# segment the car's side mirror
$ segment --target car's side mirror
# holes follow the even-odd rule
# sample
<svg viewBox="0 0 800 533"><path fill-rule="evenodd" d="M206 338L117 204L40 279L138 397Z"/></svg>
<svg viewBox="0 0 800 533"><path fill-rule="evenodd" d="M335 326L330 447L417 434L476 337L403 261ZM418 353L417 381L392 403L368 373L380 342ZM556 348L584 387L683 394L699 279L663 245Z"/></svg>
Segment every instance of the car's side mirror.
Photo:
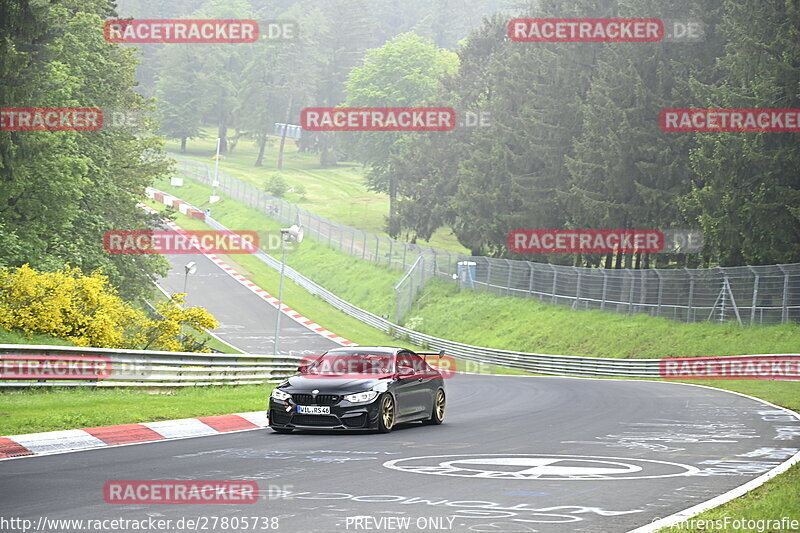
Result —
<svg viewBox="0 0 800 533"><path fill-rule="evenodd" d="M403 378L410 377L414 375L415 375L415 370L411 367L406 366L402 366L398 368L398 377Z"/></svg>

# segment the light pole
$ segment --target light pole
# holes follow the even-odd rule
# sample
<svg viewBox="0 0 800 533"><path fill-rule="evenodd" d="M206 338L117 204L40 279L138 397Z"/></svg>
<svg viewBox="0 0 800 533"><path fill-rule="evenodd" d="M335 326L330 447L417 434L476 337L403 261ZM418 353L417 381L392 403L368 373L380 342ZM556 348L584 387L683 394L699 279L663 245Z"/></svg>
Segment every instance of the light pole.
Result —
<svg viewBox="0 0 800 533"><path fill-rule="evenodd" d="M221 139L222 138L218 137L216 146L215 167L215 171L214 178L212 184L212 195L210 199L209 203L215 203L218 199L216 193L216 189L218 185L218 173L219 167L220 151Z"/></svg>
<svg viewBox="0 0 800 533"><path fill-rule="evenodd" d="M280 230L281 234L281 265L279 287L279 291L278 310L276 318L274 342L274 354L279 355L279 336L283 289L285 264L285 242L290 241L295 241L299 244L303 239L304 231L302 227L295 224L288 228L283 228Z"/></svg>
<svg viewBox="0 0 800 533"><path fill-rule="evenodd" d="M190 262L185 265L185 276L183 289L183 293L186 294L187 288L188 276L195 273L197 268L195 262Z"/></svg>

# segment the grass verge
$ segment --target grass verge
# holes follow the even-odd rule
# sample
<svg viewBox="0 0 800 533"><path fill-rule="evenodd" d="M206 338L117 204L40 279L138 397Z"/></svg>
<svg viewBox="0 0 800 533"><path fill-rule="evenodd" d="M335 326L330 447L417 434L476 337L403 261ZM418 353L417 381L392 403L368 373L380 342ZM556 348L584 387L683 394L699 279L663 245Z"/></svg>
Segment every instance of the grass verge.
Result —
<svg viewBox="0 0 800 533"><path fill-rule="evenodd" d="M70 346L74 346L74 344L66 340L53 337L46 335L33 335L29 337L19 331L10 331L0 327L0 344L15 344L38 345L49 345Z"/></svg>
<svg viewBox="0 0 800 533"><path fill-rule="evenodd" d="M389 212L389 195L367 189L363 166L354 162L341 162L334 168L320 168L318 154L299 151L295 143L289 140L286 144L282 171L277 170L279 139L270 136L262 167L253 167L259 150L253 141L239 140L233 153L225 155L220 161L220 170L255 186L260 190L265 190L265 186L272 178L280 176L290 188L283 199L328 219L375 234L386 236L385 220ZM175 141L167 142L166 148L174 153L208 165L213 165L217 136L209 133L209 137L192 140L186 153L181 154L179 143ZM432 235L430 241L418 240L418 244L460 253L468 253L448 228L441 228Z"/></svg>
<svg viewBox="0 0 800 533"><path fill-rule="evenodd" d="M0 393L0 435L6 435L144 422L265 410L269 394L275 384L231 386L219 386L178 388L166 390L91 388L60 388L13 390Z"/></svg>

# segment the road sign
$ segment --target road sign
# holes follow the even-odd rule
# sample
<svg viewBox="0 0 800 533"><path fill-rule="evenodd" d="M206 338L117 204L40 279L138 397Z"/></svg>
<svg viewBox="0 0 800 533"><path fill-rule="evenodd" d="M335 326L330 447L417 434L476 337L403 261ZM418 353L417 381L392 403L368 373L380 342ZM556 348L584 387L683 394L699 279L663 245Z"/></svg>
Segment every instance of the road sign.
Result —
<svg viewBox="0 0 800 533"><path fill-rule="evenodd" d="M302 136L302 126L289 124L287 129L285 123L275 123L275 135L281 137L282 137L284 133L284 128L286 131L286 137L293 139L300 139Z"/></svg>

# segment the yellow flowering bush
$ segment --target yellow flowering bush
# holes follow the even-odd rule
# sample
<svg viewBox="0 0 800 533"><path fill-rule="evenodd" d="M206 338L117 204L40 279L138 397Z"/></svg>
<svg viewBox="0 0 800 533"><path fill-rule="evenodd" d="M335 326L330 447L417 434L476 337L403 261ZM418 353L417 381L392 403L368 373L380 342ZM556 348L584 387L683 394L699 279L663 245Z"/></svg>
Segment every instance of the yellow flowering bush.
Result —
<svg viewBox="0 0 800 533"><path fill-rule="evenodd" d="M212 315L202 308L182 308L183 295L175 295L171 301L159 304L155 318L150 316L121 299L100 270L85 276L79 268L65 267L55 272L38 272L26 265L16 268L0 268L0 325L6 329L23 331L26 335L43 334L71 341L80 346L181 351L205 351L205 347L197 337L196 332L215 328L219 325Z"/></svg>
<svg viewBox="0 0 800 533"><path fill-rule="evenodd" d="M174 294L169 301L161 302L155 306L157 318L146 318L136 324L137 331L131 335L135 340L136 344L144 349L175 351L208 351L195 335L186 332L195 332L210 329L214 329L220 325L209 312L202 308L196 307L181 307L186 294Z"/></svg>

